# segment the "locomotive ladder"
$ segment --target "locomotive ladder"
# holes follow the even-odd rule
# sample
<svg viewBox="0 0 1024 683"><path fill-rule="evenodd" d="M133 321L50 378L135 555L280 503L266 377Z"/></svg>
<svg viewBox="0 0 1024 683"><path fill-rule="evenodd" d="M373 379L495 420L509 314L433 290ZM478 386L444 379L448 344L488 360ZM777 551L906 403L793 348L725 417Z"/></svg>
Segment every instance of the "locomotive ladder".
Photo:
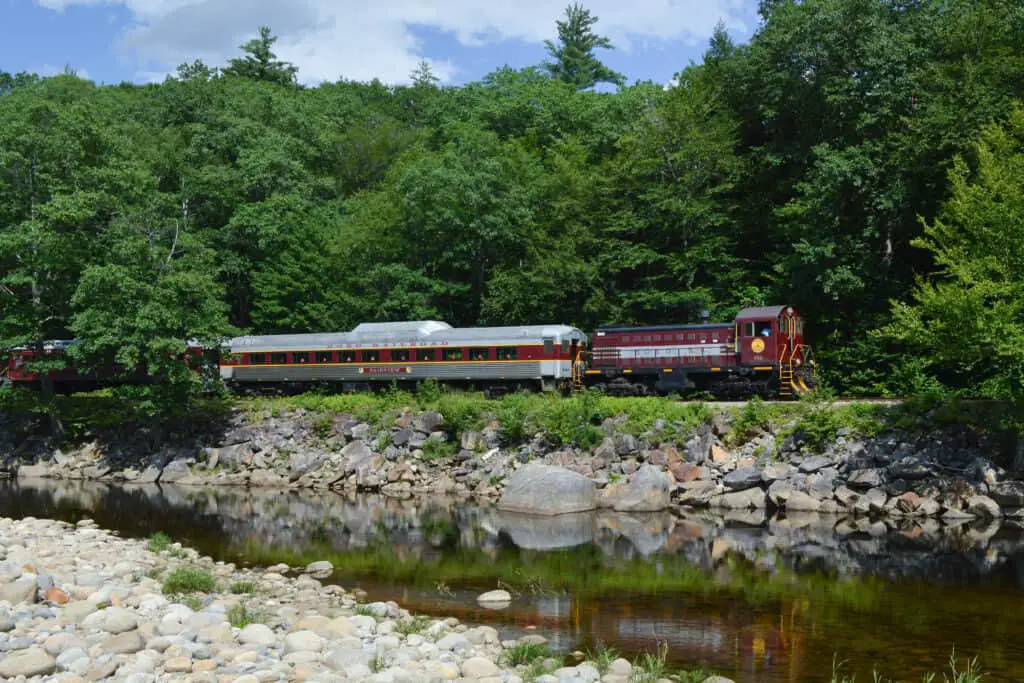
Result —
<svg viewBox="0 0 1024 683"><path fill-rule="evenodd" d="M584 378L586 366L583 355L583 350L579 349L572 364L571 391L575 392L582 391L584 384Z"/></svg>

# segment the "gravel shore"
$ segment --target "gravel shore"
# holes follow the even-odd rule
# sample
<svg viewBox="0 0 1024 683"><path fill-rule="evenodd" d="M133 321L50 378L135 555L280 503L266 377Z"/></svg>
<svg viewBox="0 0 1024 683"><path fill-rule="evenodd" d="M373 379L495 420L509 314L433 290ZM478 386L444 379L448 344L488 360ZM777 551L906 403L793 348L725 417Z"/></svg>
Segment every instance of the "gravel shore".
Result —
<svg viewBox="0 0 1024 683"><path fill-rule="evenodd" d="M144 683L173 680L218 683L252 683L272 681L366 681L392 683L468 680L498 683L597 681L620 683L639 678L625 659L606 664L603 676L591 662L565 668L559 660L545 659L512 667L508 653L521 642L501 641L495 628L484 626L471 628L453 619L416 618L393 602L360 604L357 594L316 580L330 574L330 563L316 563L293 572L283 565L265 570L240 569L173 544L160 547L146 541L120 538L85 519L76 525L50 520L0 518L0 679L11 681L59 681L63 683L112 680ZM522 640L543 645L543 637L531 634Z"/></svg>

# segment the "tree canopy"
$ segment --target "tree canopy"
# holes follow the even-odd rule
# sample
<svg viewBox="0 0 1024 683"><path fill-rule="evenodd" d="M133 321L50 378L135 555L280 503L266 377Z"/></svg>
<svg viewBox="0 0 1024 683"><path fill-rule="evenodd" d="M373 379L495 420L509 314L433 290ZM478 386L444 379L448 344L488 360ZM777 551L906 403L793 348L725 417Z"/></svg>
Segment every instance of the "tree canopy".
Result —
<svg viewBox="0 0 1024 683"><path fill-rule="evenodd" d="M825 379L840 392L899 393L938 387L968 395L1017 396L1020 379L1020 225L1024 16L1011 0L775 0L761 4L764 20L747 44L738 44L719 26L699 63L683 67L670 87L647 82L627 86L593 56L610 42L593 31L598 19L578 4L568 8L545 64L520 70L504 67L461 87L441 86L426 62L414 72L409 87L342 80L304 88L294 66L277 59L269 27L224 66L188 62L162 84L99 86L72 75L0 74L0 346L78 336L78 362L99 366L116 359L170 374L164 360L190 339L213 340L236 329L264 333L344 330L364 321L437 318L458 326L562 322L590 330L601 324L698 323L703 309L724 320L748 303L790 303L804 311ZM616 92L595 92L596 83L619 83Z"/></svg>

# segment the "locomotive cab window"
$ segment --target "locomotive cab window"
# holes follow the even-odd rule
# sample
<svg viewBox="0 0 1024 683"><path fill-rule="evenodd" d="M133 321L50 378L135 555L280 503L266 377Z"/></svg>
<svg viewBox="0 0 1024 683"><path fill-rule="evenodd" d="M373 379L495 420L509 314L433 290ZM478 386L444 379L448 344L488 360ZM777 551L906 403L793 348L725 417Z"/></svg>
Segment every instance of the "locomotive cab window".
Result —
<svg viewBox="0 0 1024 683"><path fill-rule="evenodd" d="M362 361L368 363L374 363L379 362L381 356L380 351L376 350L370 351L362 351Z"/></svg>
<svg viewBox="0 0 1024 683"><path fill-rule="evenodd" d="M292 354L293 359L293 363L300 364L307 364L309 361L309 352L297 352Z"/></svg>
<svg viewBox="0 0 1024 683"><path fill-rule="evenodd" d="M391 360L395 362L408 362L411 357L411 351L403 349L401 350L391 350Z"/></svg>
<svg viewBox="0 0 1024 683"><path fill-rule="evenodd" d="M442 357L444 361L459 361L463 360L463 354L462 349L447 349L442 352Z"/></svg>
<svg viewBox="0 0 1024 683"><path fill-rule="evenodd" d="M333 352L318 352L316 355L316 362L323 364L328 364L333 362Z"/></svg>
<svg viewBox="0 0 1024 683"><path fill-rule="evenodd" d="M248 354L248 361L250 365L261 365L266 363L265 354L260 353Z"/></svg>
<svg viewBox="0 0 1024 683"><path fill-rule="evenodd" d="M517 360L517 349L513 347L496 348L496 359L500 361Z"/></svg>
<svg viewBox="0 0 1024 683"><path fill-rule="evenodd" d="M471 361L485 361L489 360L489 349L485 348L475 348L469 350L469 357Z"/></svg>
<svg viewBox="0 0 1024 683"><path fill-rule="evenodd" d="M770 321L766 321L758 323L758 332L757 336L764 337L770 337L772 333L772 326Z"/></svg>
<svg viewBox="0 0 1024 683"><path fill-rule="evenodd" d="M416 351L416 360L419 362L431 362L435 360L435 351L432 349L421 349Z"/></svg>
<svg viewBox="0 0 1024 683"><path fill-rule="evenodd" d="M743 337L755 337L755 322L745 322L743 329Z"/></svg>
<svg viewBox="0 0 1024 683"><path fill-rule="evenodd" d="M356 362L356 351L343 351L339 353L340 362L347 363L352 363Z"/></svg>
<svg viewBox="0 0 1024 683"><path fill-rule="evenodd" d="M287 364L287 353L271 353L271 364L278 365Z"/></svg>

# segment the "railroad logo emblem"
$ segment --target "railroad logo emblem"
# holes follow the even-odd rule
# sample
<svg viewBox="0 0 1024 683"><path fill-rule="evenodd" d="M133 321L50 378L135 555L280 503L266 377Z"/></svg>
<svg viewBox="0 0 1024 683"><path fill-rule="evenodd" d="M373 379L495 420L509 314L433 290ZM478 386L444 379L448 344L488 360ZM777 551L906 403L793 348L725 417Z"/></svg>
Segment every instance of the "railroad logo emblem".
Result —
<svg viewBox="0 0 1024 683"><path fill-rule="evenodd" d="M751 348L754 353L762 353L765 349L765 342L759 338L755 338L751 344Z"/></svg>

